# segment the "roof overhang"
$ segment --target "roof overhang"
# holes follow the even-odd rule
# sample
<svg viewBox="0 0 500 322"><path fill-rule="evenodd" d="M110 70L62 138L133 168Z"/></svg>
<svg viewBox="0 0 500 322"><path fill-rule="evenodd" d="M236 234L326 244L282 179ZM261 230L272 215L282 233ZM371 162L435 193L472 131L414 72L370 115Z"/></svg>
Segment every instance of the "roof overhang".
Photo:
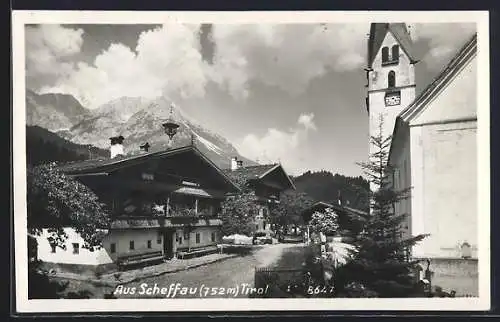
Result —
<svg viewBox="0 0 500 322"><path fill-rule="evenodd" d="M290 177L282 166L281 164L276 164L276 165L259 176L258 179L264 179L264 178L272 173L277 170L281 170L283 174L286 178L289 185L288 188L290 188L294 190L296 190L296 188L293 182Z"/></svg>
<svg viewBox="0 0 500 322"><path fill-rule="evenodd" d="M137 165L148 162L152 160L157 160L166 158L184 153L192 153L205 162L209 166L214 169L219 176L228 184L230 192L241 192L240 187L233 182L218 166L194 146L187 146L179 148L157 152L149 153L131 157L114 160L106 160L93 166L85 167L81 169L67 169L63 166L61 170L67 175L76 177L95 176L105 176L117 170Z"/></svg>

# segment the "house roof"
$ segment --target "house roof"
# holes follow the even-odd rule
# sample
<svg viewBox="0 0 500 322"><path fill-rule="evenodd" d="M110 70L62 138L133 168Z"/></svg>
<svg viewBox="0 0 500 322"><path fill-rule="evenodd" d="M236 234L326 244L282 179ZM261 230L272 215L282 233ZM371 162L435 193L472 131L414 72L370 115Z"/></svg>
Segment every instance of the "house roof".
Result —
<svg viewBox="0 0 500 322"><path fill-rule="evenodd" d="M236 170L227 169L223 171L235 182L240 185L243 185L250 180L256 180L263 179L264 177L278 169L281 169L287 178L289 182L291 188L295 189L293 182L288 175L281 165L276 163L272 164L258 165L242 167Z"/></svg>
<svg viewBox="0 0 500 322"><path fill-rule="evenodd" d="M160 151L130 156L121 156L111 159L95 159L82 161L70 162L59 165L59 169L63 172L70 175L95 175L115 171L115 170L143 163L155 159L160 159L179 154L192 152L199 157L212 167L219 175L223 177L228 184L237 191L240 191L239 186L232 181L225 172L218 168L216 164L207 157L198 149L193 145L192 145L182 147Z"/></svg>
<svg viewBox="0 0 500 322"><path fill-rule="evenodd" d="M412 63L418 62L414 53L414 52L411 38L409 34L405 23L372 23L370 29L370 36L368 42L368 67L371 67L374 59L378 52L383 42L388 31L390 31L396 39L401 47L407 55Z"/></svg>
<svg viewBox="0 0 500 322"><path fill-rule="evenodd" d="M449 84L460 71L472 58L476 56L477 50L477 32L465 44L428 86L421 92L413 102L400 112L396 119L395 125L393 130L392 137L396 138L401 126L408 123L415 117L421 113L441 90ZM394 144L394 140L393 140L389 152L389 161L392 154Z"/></svg>

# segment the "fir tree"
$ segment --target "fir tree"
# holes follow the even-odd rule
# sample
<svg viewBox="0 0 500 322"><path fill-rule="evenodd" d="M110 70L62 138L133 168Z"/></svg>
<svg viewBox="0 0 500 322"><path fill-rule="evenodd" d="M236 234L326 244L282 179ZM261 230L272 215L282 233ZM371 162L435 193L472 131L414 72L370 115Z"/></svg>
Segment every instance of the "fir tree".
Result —
<svg viewBox="0 0 500 322"><path fill-rule="evenodd" d="M370 156L369 162L359 163L371 183L370 202L370 214L364 224L364 228L357 241L358 255L349 268L354 274L354 281L359 282L370 291L375 292L377 297L405 297L412 296L416 287L413 275L415 263L410 260L408 251L417 243L427 236L422 235L407 237L402 236L400 228L407 214L395 214L394 207L397 202L409 197L410 189L397 190L393 188L392 179L393 168L388 164L389 152L392 137L384 137L382 131L383 119L381 119L378 135L371 137L371 143L374 147L374 151Z"/></svg>

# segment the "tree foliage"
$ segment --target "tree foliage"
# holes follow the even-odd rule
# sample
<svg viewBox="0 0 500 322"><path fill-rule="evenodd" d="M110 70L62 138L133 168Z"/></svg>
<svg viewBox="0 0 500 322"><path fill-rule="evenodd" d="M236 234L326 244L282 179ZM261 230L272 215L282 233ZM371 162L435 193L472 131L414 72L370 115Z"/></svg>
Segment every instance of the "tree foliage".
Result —
<svg viewBox="0 0 500 322"><path fill-rule="evenodd" d="M100 247L103 234L101 229L108 228L110 220L105 208L98 198L89 188L78 181L66 176L58 170L55 163L27 167L27 218L28 232L32 235L38 235L43 228L47 228L51 234L49 242L64 249L67 236L64 230L65 227L71 227L82 236L84 243L83 247L92 250ZM33 260L30 258L28 265L28 298L42 299L47 298L60 298L68 286L68 282L52 281L37 259ZM91 294L86 290L75 292L66 293L65 297L78 298L89 298ZM29 253L31 258L36 252L36 242L33 237L28 236Z"/></svg>
<svg viewBox="0 0 500 322"><path fill-rule="evenodd" d="M78 181L65 175L59 171L55 162L34 167L28 166L27 171L27 222L30 233L37 234L44 228L49 228L52 233L52 242L64 248L64 242L67 237L63 231L63 227L71 227L82 236L85 242L83 247L91 249L100 245L102 235L101 230L109 228L110 218L105 207L91 189Z"/></svg>
<svg viewBox="0 0 500 322"><path fill-rule="evenodd" d="M222 223L221 231L224 236L228 236L234 234L241 234L251 236L255 231L255 216L257 215L258 211L255 194L251 191L247 191L228 197L221 203L222 211L221 217Z"/></svg>
<svg viewBox="0 0 500 322"><path fill-rule="evenodd" d="M320 233L321 232L326 235L329 236L335 235L339 229L339 223L338 214L332 209L328 208L323 212L315 212L312 216L309 224L312 232Z"/></svg>
<svg viewBox="0 0 500 322"><path fill-rule="evenodd" d="M409 197L410 189L398 190L394 189L391 181L392 167L388 164L389 150L391 138L382 136L382 128L383 120L381 120L378 134L371 137L371 143L374 147L374 152L370 156L370 160L365 163L359 163L371 183L372 189L370 196L371 211L364 225L364 229L357 241L359 252L356 258L347 269L353 274L353 281L359 282L371 291L375 292L378 297L405 297L411 295L415 288L413 276L415 262L409 261L408 252L412 247L426 236L424 235L405 237L401 234L400 227L407 214L398 215L394 213L394 205L399 201Z"/></svg>
<svg viewBox="0 0 500 322"><path fill-rule="evenodd" d="M357 209L364 211L368 211L369 207L369 183L362 176L354 177L346 176L339 174L333 174L328 171L323 170L321 171L308 171L297 177L293 178L297 191L305 193L316 201L321 201L334 204L337 204L340 198L342 204Z"/></svg>
<svg viewBox="0 0 500 322"><path fill-rule="evenodd" d="M285 228L289 225L299 226L303 224L302 212L314 204L314 200L306 194L306 193L290 189L285 191L280 194L280 201L277 205L273 205L270 210L270 215L271 223L280 228Z"/></svg>

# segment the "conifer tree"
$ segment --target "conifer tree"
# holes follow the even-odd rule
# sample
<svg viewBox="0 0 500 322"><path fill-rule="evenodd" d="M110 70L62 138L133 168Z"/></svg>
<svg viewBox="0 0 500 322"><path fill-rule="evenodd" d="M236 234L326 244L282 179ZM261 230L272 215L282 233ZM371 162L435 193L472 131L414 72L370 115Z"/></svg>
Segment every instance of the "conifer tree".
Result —
<svg viewBox="0 0 500 322"><path fill-rule="evenodd" d="M394 209L396 203L409 197L410 188L397 190L393 187L392 180L393 168L388 164L389 152L392 137L384 137L382 130L383 121L381 117L379 131L376 135L371 137L371 143L374 148L368 162L359 163L371 184L370 199L370 213L363 227L363 231L357 239L358 255L350 264L348 268L351 281L358 282L371 292L375 293L377 297L408 297L414 294L416 285L413 275L415 262L409 258L409 252L414 245L427 236L423 235L404 237L401 233L401 225L408 214L395 214Z"/></svg>

